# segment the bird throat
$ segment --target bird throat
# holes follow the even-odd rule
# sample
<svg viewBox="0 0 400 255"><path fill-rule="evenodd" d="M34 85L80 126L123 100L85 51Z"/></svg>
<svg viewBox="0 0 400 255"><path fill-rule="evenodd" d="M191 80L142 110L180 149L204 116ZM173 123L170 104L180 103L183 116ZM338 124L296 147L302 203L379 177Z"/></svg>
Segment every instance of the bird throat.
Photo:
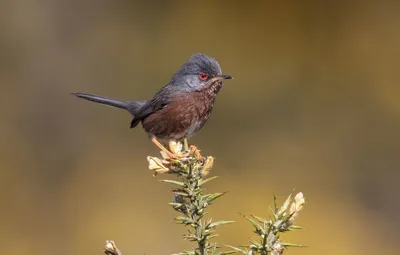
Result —
<svg viewBox="0 0 400 255"><path fill-rule="evenodd" d="M205 118L206 120L208 119L213 108L216 97L219 91L221 90L222 86L222 81L218 81L214 82L210 85L202 89L199 94L203 96L199 96L203 101Z"/></svg>
<svg viewBox="0 0 400 255"><path fill-rule="evenodd" d="M221 90L222 86L222 81L216 81L211 84L211 85L204 88L203 93L205 93L210 97L215 97L220 90Z"/></svg>

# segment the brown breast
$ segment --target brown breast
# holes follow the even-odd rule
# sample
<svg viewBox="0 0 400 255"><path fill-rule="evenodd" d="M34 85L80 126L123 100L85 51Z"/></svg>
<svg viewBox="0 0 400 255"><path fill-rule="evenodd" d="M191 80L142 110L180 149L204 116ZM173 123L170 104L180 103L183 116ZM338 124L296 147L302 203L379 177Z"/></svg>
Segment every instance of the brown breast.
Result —
<svg viewBox="0 0 400 255"><path fill-rule="evenodd" d="M215 100L216 95L222 86L222 83L218 83L210 87L201 91L189 92L175 98L172 102L162 109L149 115L149 116L142 120L142 124L144 128L151 136L155 136L159 139L166 140L181 140L186 137L190 137L203 127L203 126L210 116Z"/></svg>

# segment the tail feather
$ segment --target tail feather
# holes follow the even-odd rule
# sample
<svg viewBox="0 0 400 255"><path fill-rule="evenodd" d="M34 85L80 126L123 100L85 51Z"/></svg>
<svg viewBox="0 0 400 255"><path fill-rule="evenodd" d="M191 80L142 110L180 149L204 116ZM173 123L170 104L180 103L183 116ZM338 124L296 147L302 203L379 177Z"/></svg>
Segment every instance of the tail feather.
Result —
<svg viewBox="0 0 400 255"><path fill-rule="evenodd" d="M133 115L135 115L144 104L147 101L129 101L129 102L117 100L112 99L100 96L82 93L71 93L71 94L83 99L102 104L118 108L127 110L129 112Z"/></svg>
<svg viewBox="0 0 400 255"><path fill-rule="evenodd" d="M82 93L70 93L80 98L94 102L95 102L111 106L123 109L127 109L127 102L116 100L100 96Z"/></svg>

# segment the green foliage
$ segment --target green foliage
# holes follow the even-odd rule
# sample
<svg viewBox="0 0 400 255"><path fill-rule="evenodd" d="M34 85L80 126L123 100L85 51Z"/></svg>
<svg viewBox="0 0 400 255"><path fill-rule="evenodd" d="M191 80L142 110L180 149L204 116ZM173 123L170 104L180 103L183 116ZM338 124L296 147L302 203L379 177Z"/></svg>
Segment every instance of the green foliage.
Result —
<svg viewBox="0 0 400 255"><path fill-rule="evenodd" d="M217 236L215 232L217 227L228 224L233 223L233 221L216 221L214 222L210 219L203 219L206 214L206 208L225 193L214 193L206 194L204 190L203 185L217 178L218 177L204 178L204 173L206 162L195 157L190 157L183 160L177 160L173 161L173 174L177 175L180 180L163 180L161 181L175 185L173 202L169 203L172 208L181 214L174 219L176 223L185 225L189 228L188 233L183 235L184 239L197 243L197 248L179 253L180 255L199 254L229 254L232 252L218 252L218 247L215 243L211 243L211 239Z"/></svg>
<svg viewBox="0 0 400 255"><path fill-rule="evenodd" d="M304 205L305 201L302 193L299 193L293 198L291 193L281 207L277 206L276 196L274 199L274 207L270 208L272 215L267 219L254 215L242 215L254 228L254 232L258 236L258 240L250 239L250 245L237 247L226 245L224 246L233 250L224 251L220 251L221 247L211 240L217 236L216 229L221 226L235 222L226 220L214 221L211 219L204 219L207 213L206 210L215 201L226 193L205 193L204 184L216 179L217 176L206 178L212 167L214 158L210 157L202 157L197 149L187 152L188 149L186 145L184 152L181 144L177 143L172 145L170 148L174 155L162 152L162 158L152 157L148 156L149 169L153 171L154 175L161 174L171 174L177 176L178 180L165 179L159 181L176 186L173 190L174 195L173 200L169 204L179 215L173 219L178 224L185 225L188 229L187 233L183 234L183 238L197 245L191 250L187 250L174 255L221 255L237 253L249 255L262 254L281 255L286 248L291 247L304 247L300 245L280 241L280 234L289 231L296 229L301 229L301 227L293 225L295 219ZM108 241L104 251L108 255L121 255L113 241Z"/></svg>
<svg viewBox="0 0 400 255"><path fill-rule="evenodd" d="M250 241L250 245L239 247L227 246L243 254L260 254L264 255L268 254L275 255L279 255L283 253L284 249L291 247L304 247L301 245L279 241L280 233L290 231L294 229L301 229L301 227L293 225L294 220L304 205L305 201L302 193L298 193L293 199L292 194L287 198L283 205L279 209L277 206L276 199L274 196L274 208L271 208L272 214L269 220L253 215L249 216L243 215L255 229L254 231L259 237L259 241L251 239Z"/></svg>

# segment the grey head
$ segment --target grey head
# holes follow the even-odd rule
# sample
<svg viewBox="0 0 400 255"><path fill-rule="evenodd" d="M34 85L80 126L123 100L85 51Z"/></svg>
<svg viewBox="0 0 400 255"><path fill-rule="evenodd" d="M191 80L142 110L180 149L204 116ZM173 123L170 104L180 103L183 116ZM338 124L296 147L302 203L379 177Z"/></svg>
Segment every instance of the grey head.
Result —
<svg viewBox="0 0 400 255"><path fill-rule="evenodd" d="M168 85L173 86L179 87L180 90L189 91L198 91L202 89L210 86L217 82L219 83L225 79L232 79L231 76L222 74L221 68L218 62L213 58L207 55L200 53L196 53L190 57L187 61L174 75Z"/></svg>

